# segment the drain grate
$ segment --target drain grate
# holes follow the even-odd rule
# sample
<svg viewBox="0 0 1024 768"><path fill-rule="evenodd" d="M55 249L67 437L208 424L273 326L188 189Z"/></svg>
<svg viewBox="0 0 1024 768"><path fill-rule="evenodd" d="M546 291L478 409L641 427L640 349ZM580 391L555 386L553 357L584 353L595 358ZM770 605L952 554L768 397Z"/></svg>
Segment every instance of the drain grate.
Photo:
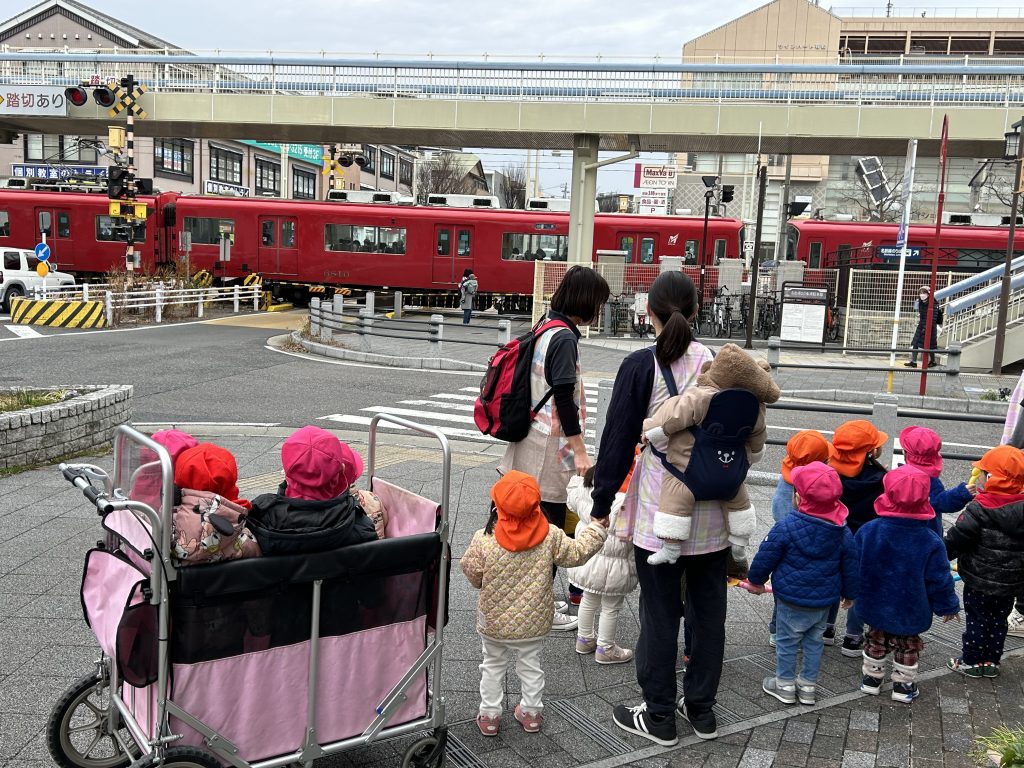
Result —
<svg viewBox="0 0 1024 768"><path fill-rule="evenodd" d="M546 705L551 709L559 713L574 725L574 729L581 732L612 755L622 755L632 752L633 748L611 733L572 702L567 700L558 700Z"/></svg>
<svg viewBox="0 0 1024 768"><path fill-rule="evenodd" d="M485 763L464 744L456 737L449 732L447 739L446 755L446 759L450 764L456 768L485 768Z"/></svg>

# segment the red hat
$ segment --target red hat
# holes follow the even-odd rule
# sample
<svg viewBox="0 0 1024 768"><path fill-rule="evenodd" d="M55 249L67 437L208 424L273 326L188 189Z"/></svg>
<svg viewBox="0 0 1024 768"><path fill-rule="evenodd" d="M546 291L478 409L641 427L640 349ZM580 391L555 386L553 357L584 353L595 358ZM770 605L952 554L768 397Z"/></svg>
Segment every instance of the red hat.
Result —
<svg viewBox="0 0 1024 768"><path fill-rule="evenodd" d="M173 465L183 451L198 445L198 441L192 436L184 432L174 429L157 431L151 435L151 439L165 448L169 454Z"/></svg>
<svg viewBox="0 0 1024 768"><path fill-rule="evenodd" d="M918 520L928 520L935 517L935 513L930 503L930 477L914 465L906 464L885 474L883 481L884 492L874 502L875 511L879 516L896 517Z"/></svg>
<svg viewBox="0 0 1024 768"><path fill-rule="evenodd" d="M989 475L984 487L985 493L1004 494L1020 494L1024 488L1024 453L1020 450L1008 445L1001 445L988 451L974 466L984 471Z"/></svg>
<svg viewBox="0 0 1024 768"><path fill-rule="evenodd" d="M815 461L822 462L827 462L829 457L829 444L826 438L816 430L803 430L794 434L786 444L786 456L782 459L781 472L784 480L788 483L792 483L791 470L798 466L803 466Z"/></svg>
<svg viewBox="0 0 1024 768"><path fill-rule="evenodd" d="M841 481L836 471L818 460L805 465L794 467L791 472L792 482L799 496L799 512L823 519L841 526L845 522L849 509L839 501L843 491Z"/></svg>
<svg viewBox="0 0 1024 768"><path fill-rule="evenodd" d="M519 471L513 470L508 472L492 486L491 497L497 509L497 523L494 528L494 536L500 546L509 551L523 551L533 548L542 542L548 534L550 526L540 507L540 490L536 480L532 476Z"/></svg>
<svg viewBox="0 0 1024 768"><path fill-rule="evenodd" d="M853 420L844 423L835 430L831 444L829 464L842 476L854 477L861 471L868 453L885 444L889 435L878 430L871 422L864 420Z"/></svg>
<svg viewBox="0 0 1024 768"><path fill-rule="evenodd" d="M940 454L942 443L940 436L934 431L928 428L916 426L910 426L901 431L899 439L907 464L917 467L931 477L938 478L941 474L943 466L943 461Z"/></svg>
<svg viewBox="0 0 1024 768"><path fill-rule="evenodd" d="M181 453L175 466L175 483L178 487L216 493L224 498L248 507L248 502L239 499L237 484L238 474L236 462L232 454L222 447L209 443L200 443L194 447L187 449Z"/></svg>
<svg viewBox="0 0 1024 768"><path fill-rule="evenodd" d="M285 474L288 495L293 498L312 500L326 500L342 495L363 473L363 461L355 451L332 434L316 426L307 426L298 430L286 439L281 449L282 463Z"/></svg>

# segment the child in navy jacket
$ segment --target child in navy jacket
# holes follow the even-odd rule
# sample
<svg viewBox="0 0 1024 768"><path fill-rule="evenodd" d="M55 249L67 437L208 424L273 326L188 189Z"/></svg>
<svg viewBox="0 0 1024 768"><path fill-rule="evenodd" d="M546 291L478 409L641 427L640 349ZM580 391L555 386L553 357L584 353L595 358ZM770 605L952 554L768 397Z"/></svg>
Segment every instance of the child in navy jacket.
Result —
<svg viewBox="0 0 1024 768"><path fill-rule="evenodd" d="M884 492L874 503L877 519L864 525L855 535L861 552L859 615L869 625L863 656L861 691L874 695L880 692L890 654L892 658L892 700L909 703L919 695L915 680L920 652L925 647L920 635L931 627L933 613L948 622L958 617L960 607L942 541L932 527L935 514L929 502L929 477L923 472L909 464L885 474Z"/></svg>
<svg viewBox="0 0 1024 768"><path fill-rule="evenodd" d="M900 433L899 440L904 453L906 463L923 471L930 479L929 501L935 513L932 523L939 536L943 536L942 514L957 514L973 499L974 495L965 482L946 490L940 478L943 466L941 454L942 442L940 436L932 430L924 427L912 426L905 429Z"/></svg>
<svg viewBox="0 0 1024 768"><path fill-rule="evenodd" d="M814 704L816 683L823 649L823 638L831 606L842 598L844 607L849 607L858 590L859 557L853 535L844 524L849 510L839 501L843 488L838 474L820 461L791 469L790 475L796 492L795 511L775 524L763 542L749 569L748 580L753 592L761 592L770 574L777 608L776 656L777 666L776 675L763 680L763 690L786 704ZM797 650L804 652L799 677L796 673Z"/></svg>

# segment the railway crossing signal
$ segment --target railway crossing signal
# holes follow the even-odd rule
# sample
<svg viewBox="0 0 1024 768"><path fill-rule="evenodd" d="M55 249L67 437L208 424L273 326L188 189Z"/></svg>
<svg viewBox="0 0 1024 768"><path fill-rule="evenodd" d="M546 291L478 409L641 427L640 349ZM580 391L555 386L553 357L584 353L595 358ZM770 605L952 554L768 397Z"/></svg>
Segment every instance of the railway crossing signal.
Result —
<svg viewBox="0 0 1024 768"><path fill-rule="evenodd" d="M728 203L733 201L734 197L734 185L723 185L721 188L721 194L720 203Z"/></svg>
<svg viewBox="0 0 1024 768"><path fill-rule="evenodd" d="M113 118L127 110L129 119L133 116L144 120L148 114L143 110L139 101L142 95L147 92L146 86L136 83L133 76L129 75L121 80L119 85L111 92L112 99L109 104L103 104L97 96L97 103L109 107L108 115ZM111 89L97 89L95 93L99 93L102 90L108 91Z"/></svg>

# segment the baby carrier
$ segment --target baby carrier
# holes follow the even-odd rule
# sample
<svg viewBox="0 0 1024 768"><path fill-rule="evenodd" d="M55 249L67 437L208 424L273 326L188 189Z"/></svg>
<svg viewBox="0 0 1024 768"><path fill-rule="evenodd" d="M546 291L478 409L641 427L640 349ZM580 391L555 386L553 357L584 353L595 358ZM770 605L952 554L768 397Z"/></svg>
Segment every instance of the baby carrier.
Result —
<svg viewBox="0 0 1024 768"><path fill-rule="evenodd" d="M651 449L667 470L687 487L697 501L732 499L744 482L750 465L745 446L760 414L760 402L751 391L739 388L722 389L712 397L702 423L688 428L695 438L687 468L682 470L673 465L665 454L651 444ZM674 378L669 370L661 365L661 371L671 396L677 396L678 392Z"/></svg>

